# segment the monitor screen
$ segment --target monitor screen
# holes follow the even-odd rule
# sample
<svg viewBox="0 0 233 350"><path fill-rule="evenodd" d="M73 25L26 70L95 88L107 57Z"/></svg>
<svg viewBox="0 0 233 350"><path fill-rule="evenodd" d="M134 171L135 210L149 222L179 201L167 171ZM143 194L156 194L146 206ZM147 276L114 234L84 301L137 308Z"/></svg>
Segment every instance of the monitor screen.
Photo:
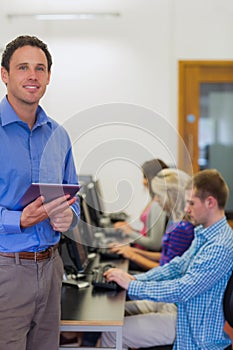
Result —
<svg viewBox="0 0 233 350"><path fill-rule="evenodd" d="M70 270L71 273L76 273L76 274L85 272L86 269L89 262L87 246L86 245L82 243L82 239L79 227L77 224L74 229L67 231L63 236L63 243L65 243L65 252L62 248L62 254L61 254L63 261L65 270Z"/></svg>
<svg viewBox="0 0 233 350"><path fill-rule="evenodd" d="M94 186L96 195L97 197L98 205L98 209L101 213L103 216L105 213L105 206L103 198L103 196L101 188L100 181L98 180L94 181L93 182Z"/></svg>
<svg viewBox="0 0 233 350"><path fill-rule="evenodd" d="M90 182L89 184L86 184L82 186L80 193L84 196L84 200L86 203L88 207L92 225L99 227L100 225L100 221L102 217L102 213L99 209L99 202L98 197L94 184L94 182Z"/></svg>
<svg viewBox="0 0 233 350"><path fill-rule="evenodd" d="M81 213L79 223L79 228L82 240L82 243L86 245L89 251L93 248L95 237L95 232L94 227L92 223L89 207L87 204L86 199L86 194L84 193L79 193L78 195L80 207L80 211Z"/></svg>
<svg viewBox="0 0 233 350"><path fill-rule="evenodd" d="M93 176L89 174L79 174L78 177L79 183L82 184L87 184L93 181Z"/></svg>

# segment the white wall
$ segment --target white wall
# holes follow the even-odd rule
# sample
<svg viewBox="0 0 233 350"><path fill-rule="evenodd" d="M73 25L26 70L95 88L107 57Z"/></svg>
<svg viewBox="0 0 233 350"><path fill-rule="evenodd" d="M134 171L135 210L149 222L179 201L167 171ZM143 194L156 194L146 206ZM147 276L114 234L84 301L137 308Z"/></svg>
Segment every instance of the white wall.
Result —
<svg viewBox="0 0 233 350"><path fill-rule="evenodd" d="M54 63L52 71L52 80L42 104L50 115L67 127L72 135L78 172L91 172L98 176L104 185L105 197L111 204L115 202L117 211L122 204L117 198L116 182L121 196L128 194L124 200L128 211L136 217L147 200L141 184L140 166L144 161L154 157L160 157L170 164L176 163L177 155L177 115L178 59L232 59L233 53L232 37L233 31L233 0L121 0L78 1L68 0L32 2L28 0L20 0L20 8L18 0L4 0L0 17L0 48L18 34L35 34L47 43L53 55ZM107 20L64 22L38 22L28 19L8 21L4 15L11 12L38 12L103 11L120 11L121 17ZM3 83L0 88L0 95L4 96L5 90ZM116 107L115 103L119 103L118 114L114 111ZM124 142L119 143L120 136L124 134ZM122 153L114 155L117 148ZM102 121L101 114L106 115ZM125 151L129 148L131 153ZM106 152L106 157L101 156ZM128 184L125 188L125 180Z"/></svg>

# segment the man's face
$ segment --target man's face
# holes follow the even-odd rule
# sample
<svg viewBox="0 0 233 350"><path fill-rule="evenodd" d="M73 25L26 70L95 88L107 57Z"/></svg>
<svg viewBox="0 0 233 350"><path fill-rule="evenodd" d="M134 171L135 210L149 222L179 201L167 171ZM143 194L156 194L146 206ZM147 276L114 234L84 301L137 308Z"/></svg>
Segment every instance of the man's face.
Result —
<svg viewBox="0 0 233 350"><path fill-rule="evenodd" d="M13 54L10 61L9 73L5 68L1 68L1 74L3 82L7 85L7 90L9 102L13 104L30 104L28 105L38 104L40 99L44 94L50 78L50 74L48 71L48 66L46 57L43 51L36 47L29 46L25 46L17 49Z"/></svg>
<svg viewBox="0 0 233 350"><path fill-rule="evenodd" d="M198 197L196 195L196 190L195 188L192 190L186 190L185 195L186 203L185 212L189 215L191 220L194 224L194 225L198 225L202 224L206 228L208 224L209 213L208 206L208 198L204 200L202 200Z"/></svg>

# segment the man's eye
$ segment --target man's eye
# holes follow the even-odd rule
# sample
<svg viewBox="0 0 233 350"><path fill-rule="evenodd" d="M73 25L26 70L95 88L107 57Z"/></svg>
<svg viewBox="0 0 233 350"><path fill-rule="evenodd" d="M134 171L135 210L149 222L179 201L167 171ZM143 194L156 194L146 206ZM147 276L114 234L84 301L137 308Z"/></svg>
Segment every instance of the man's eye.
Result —
<svg viewBox="0 0 233 350"><path fill-rule="evenodd" d="M43 67L37 67L36 70L39 71L45 71L45 68Z"/></svg>
<svg viewBox="0 0 233 350"><path fill-rule="evenodd" d="M27 66L20 66L19 69L22 70L26 70L27 68Z"/></svg>

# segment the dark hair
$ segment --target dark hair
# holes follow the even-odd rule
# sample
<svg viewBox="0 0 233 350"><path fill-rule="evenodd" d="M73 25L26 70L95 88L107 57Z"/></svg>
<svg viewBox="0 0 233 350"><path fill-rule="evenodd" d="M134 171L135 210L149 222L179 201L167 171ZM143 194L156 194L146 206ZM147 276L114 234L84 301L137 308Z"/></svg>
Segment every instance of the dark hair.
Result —
<svg viewBox="0 0 233 350"><path fill-rule="evenodd" d="M45 54L47 59L48 67L48 71L50 72L52 64L52 58L50 53L46 44L36 37L34 36L30 36L26 35L24 36L19 36L6 45L6 47L2 55L1 66L4 67L9 73L10 65L10 61L13 54L17 49L26 46L31 46L40 48Z"/></svg>
<svg viewBox="0 0 233 350"><path fill-rule="evenodd" d="M213 196L217 201L220 209L224 209L225 208L229 193L229 189L225 181L220 173L215 169L205 169L195 174L192 180L192 184L194 189L196 189L196 196L202 200L204 200L209 196Z"/></svg>
<svg viewBox="0 0 233 350"><path fill-rule="evenodd" d="M161 160L159 159L154 159L147 161L142 165L142 169L144 177L146 178L148 182L149 192L152 198L153 198L155 194L153 190L152 191L151 183L152 179L163 169L169 168L167 164Z"/></svg>

